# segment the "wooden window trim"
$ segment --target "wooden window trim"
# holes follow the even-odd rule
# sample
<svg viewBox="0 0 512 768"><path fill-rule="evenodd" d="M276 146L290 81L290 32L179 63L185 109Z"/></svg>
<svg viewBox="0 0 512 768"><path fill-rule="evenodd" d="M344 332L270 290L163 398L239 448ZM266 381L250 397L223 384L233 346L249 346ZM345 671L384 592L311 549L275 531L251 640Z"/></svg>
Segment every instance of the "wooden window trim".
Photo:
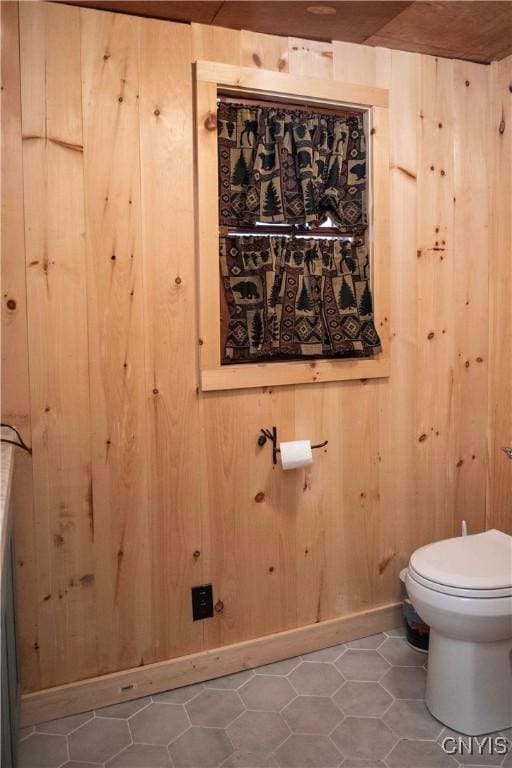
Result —
<svg viewBox="0 0 512 768"><path fill-rule="evenodd" d="M295 77L289 74L198 60L195 65L196 85L196 166L198 267L199 276L200 382L203 391L221 390L388 377L390 365L389 155L389 129L388 90L330 80L326 81ZM312 361L253 362L229 365L221 365L218 239L219 235L217 135L216 124L218 94L236 95L241 98L261 98L281 103L336 108L359 108L364 112L367 123L369 180L368 199L369 223L367 237L372 273L375 324L382 342L382 352L373 358L324 359Z"/></svg>

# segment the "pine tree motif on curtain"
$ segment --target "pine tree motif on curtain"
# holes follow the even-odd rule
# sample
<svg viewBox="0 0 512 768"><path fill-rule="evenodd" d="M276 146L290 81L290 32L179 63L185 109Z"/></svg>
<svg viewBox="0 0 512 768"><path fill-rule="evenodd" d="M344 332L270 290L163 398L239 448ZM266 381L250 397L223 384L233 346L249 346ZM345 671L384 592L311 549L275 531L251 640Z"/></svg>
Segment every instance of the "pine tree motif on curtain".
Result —
<svg viewBox="0 0 512 768"><path fill-rule="evenodd" d="M368 285L367 282L361 296L359 304L359 311L361 315L371 315L373 311L372 299Z"/></svg>
<svg viewBox="0 0 512 768"><path fill-rule="evenodd" d="M316 255L316 249L312 248L305 251L304 264L310 273L313 271Z"/></svg>
<svg viewBox="0 0 512 768"><path fill-rule="evenodd" d="M270 340L274 342L278 341L278 335L279 329L276 315L272 315L269 319L268 324L268 332Z"/></svg>
<svg viewBox="0 0 512 768"><path fill-rule="evenodd" d="M314 304L308 289L306 285L305 281L303 281L302 289L298 301L297 308L302 311L308 311L313 309Z"/></svg>
<svg viewBox="0 0 512 768"><path fill-rule="evenodd" d="M252 344L255 348L259 348L261 346L263 334L263 325L260 312L255 312L252 324L251 338Z"/></svg>
<svg viewBox="0 0 512 768"><path fill-rule="evenodd" d="M328 188L336 188L339 184L340 169L339 165L338 158L336 158L333 163L329 170L326 186Z"/></svg>
<svg viewBox="0 0 512 768"><path fill-rule="evenodd" d="M275 307L279 300L279 296L282 284L281 275L276 275L271 290L269 303L271 307Z"/></svg>
<svg viewBox="0 0 512 768"><path fill-rule="evenodd" d="M305 203L306 214L314 214L316 207L316 198L315 191L313 183L311 179L309 179L306 186Z"/></svg>
<svg viewBox="0 0 512 768"><path fill-rule="evenodd" d="M268 217L274 218L282 213L280 200L273 181L270 181L266 189L264 206L263 210L263 214Z"/></svg>
<svg viewBox="0 0 512 768"><path fill-rule="evenodd" d="M240 155L237 161L232 177L232 186L245 186L249 184L250 178L249 170L242 149Z"/></svg>
<svg viewBox="0 0 512 768"><path fill-rule="evenodd" d="M344 277L342 280L339 296L339 302L341 310L351 309L356 307L356 302L354 294L350 286Z"/></svg>

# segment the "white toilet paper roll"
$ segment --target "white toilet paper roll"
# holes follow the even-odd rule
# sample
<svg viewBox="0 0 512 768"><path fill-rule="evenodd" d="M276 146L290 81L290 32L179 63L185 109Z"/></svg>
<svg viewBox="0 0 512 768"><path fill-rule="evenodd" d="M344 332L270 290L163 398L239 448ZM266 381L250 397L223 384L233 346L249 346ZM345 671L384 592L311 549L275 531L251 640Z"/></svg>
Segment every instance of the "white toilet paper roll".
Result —
<svg viewBox="0 0 512 768"><path fill-rule="evenodd" d="M293 441L280 443L280 452L282 468L285 470L295 469L311 465L313 460L312 454L311 443L309 440L297 440Z"/></svg>

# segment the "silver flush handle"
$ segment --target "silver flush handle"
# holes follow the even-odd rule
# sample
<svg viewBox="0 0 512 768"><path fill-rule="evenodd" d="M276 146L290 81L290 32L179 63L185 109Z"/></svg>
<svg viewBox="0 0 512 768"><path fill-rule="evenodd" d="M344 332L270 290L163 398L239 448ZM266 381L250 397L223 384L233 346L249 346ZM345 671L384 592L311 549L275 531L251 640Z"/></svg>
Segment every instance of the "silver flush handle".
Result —
<svg viewBox="0 0 512 768"><path fill-rule="evenodd" d="M507 454L508 458L512 460L512 447L503 447L502 450Z"/></svg>

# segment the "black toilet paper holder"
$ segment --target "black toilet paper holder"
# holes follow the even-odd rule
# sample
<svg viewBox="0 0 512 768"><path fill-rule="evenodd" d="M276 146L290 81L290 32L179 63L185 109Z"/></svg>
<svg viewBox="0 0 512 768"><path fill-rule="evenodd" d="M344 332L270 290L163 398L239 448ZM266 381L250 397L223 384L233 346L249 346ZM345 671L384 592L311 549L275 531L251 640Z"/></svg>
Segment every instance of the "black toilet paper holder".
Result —
<svg viewBox="0 0 512 768"><path fill-rule="evenodd" d="M277 445L277 427L273 425L272 430L268 429L261 429L257 440L258 446L262 447L266 444L267 440L270 440L272 444L272 452L273 464L277 465L277 453L281 452ZM321 443L310 446L312 449L316 449L324 447L328 444L328 440L326 440Z"/></svg>

